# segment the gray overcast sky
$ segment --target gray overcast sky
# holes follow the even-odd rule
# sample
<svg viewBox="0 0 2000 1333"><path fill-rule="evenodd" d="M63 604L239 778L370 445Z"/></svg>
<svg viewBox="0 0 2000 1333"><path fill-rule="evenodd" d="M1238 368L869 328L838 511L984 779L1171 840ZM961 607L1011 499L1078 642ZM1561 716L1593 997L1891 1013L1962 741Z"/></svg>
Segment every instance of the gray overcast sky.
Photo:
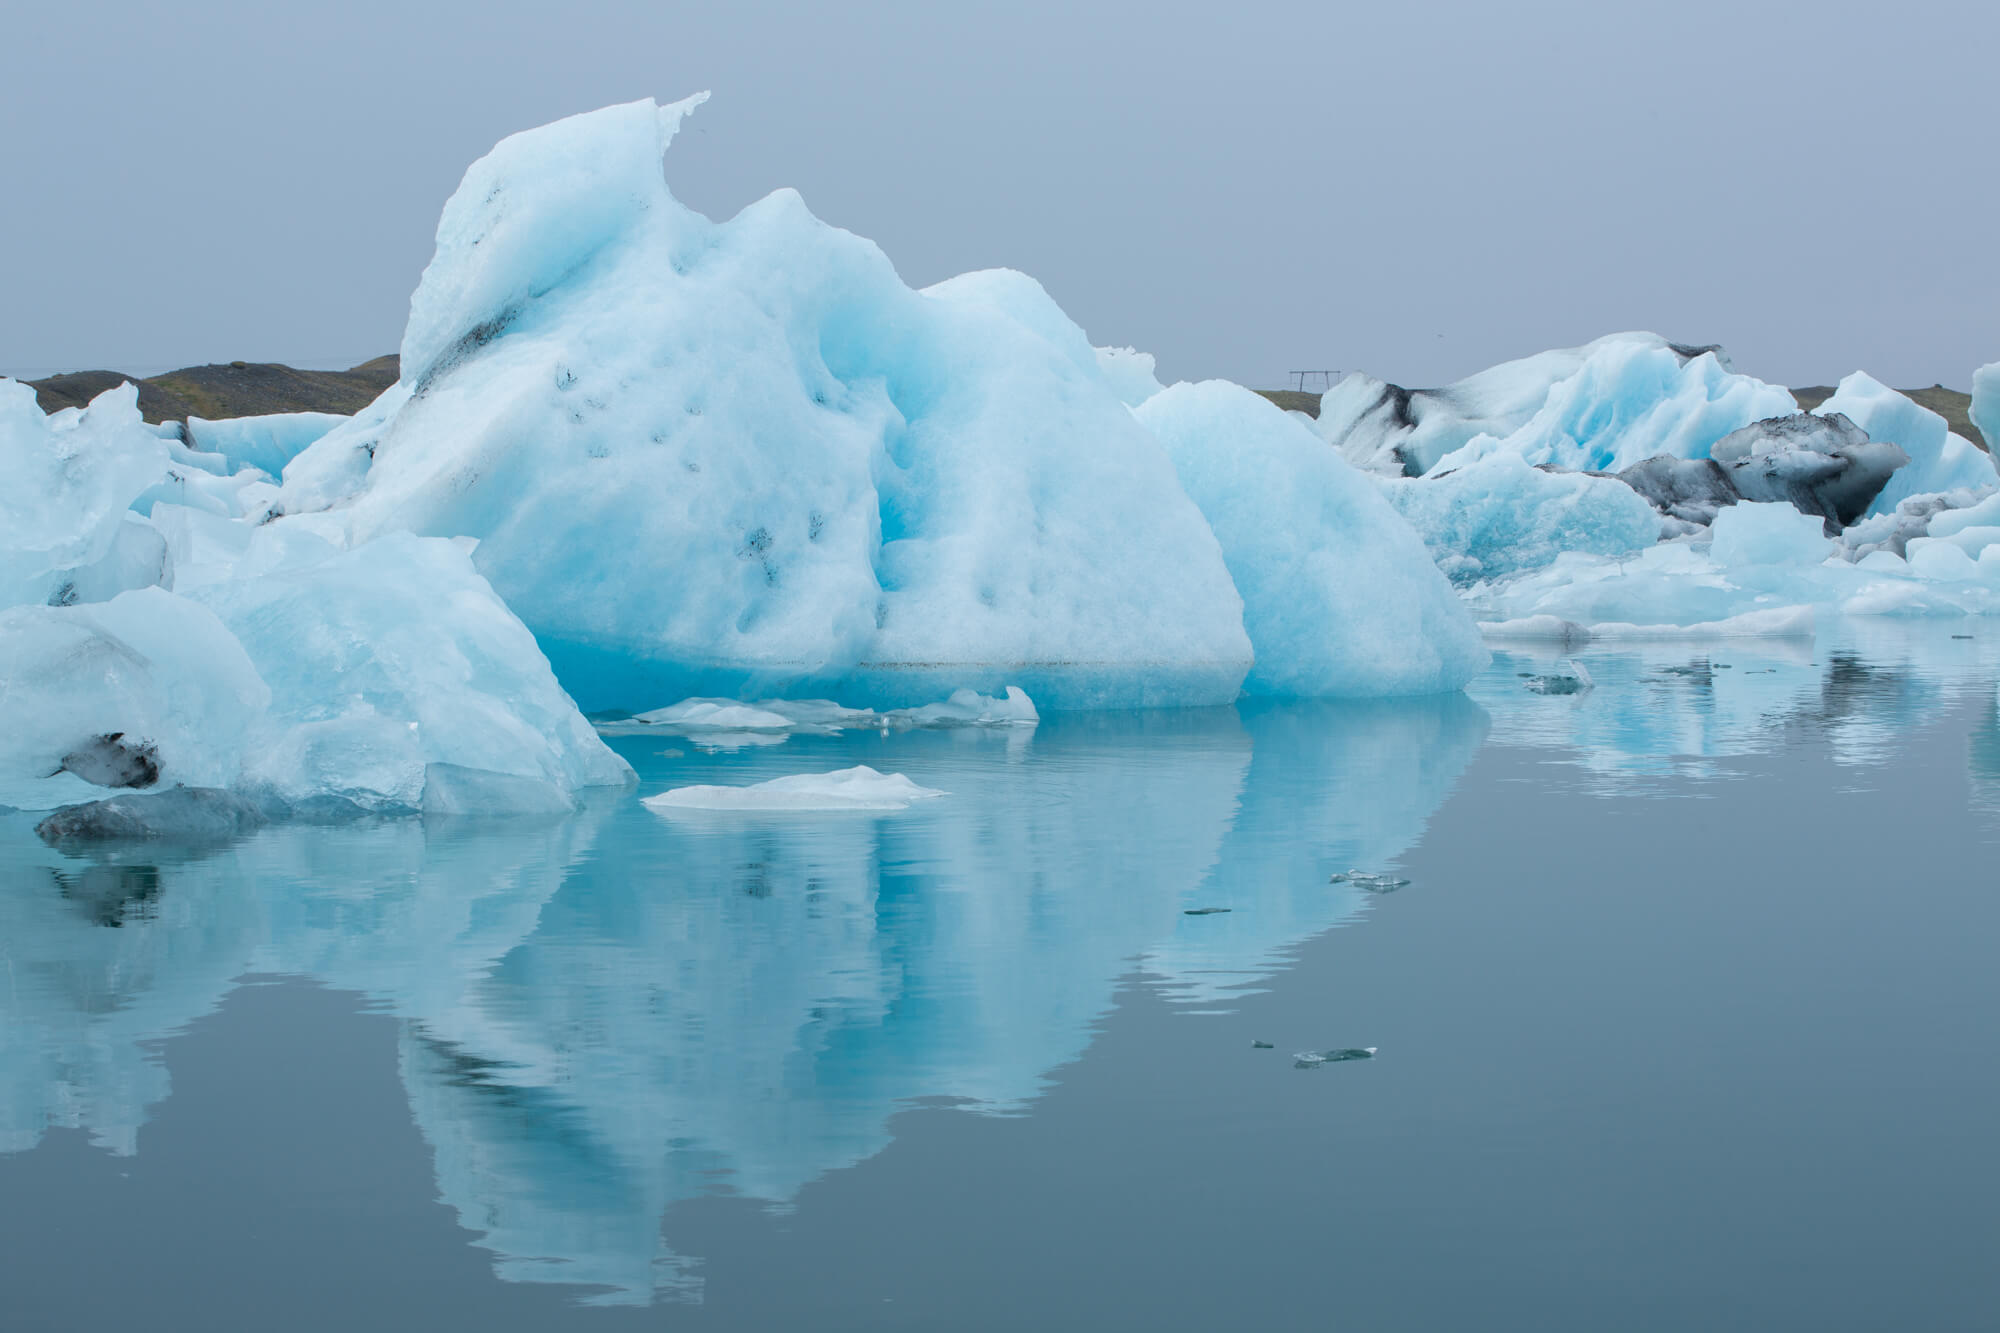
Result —
<svg viewBox="0 0 2000 1333"><path fill-rule="evenodd" d="M669 154L669 182L683 201L719 217L781 185L797 186L819 216L878 241L912 285L995 264L1032 272L1094 338L1154 351L1165 379L1219 376L1274 386L1294 367L1361 367L1411 385L1443 382L1498 360L1631 327L1730 347L1741 369L1792 385L1826 381L1860 366L1896 384L1967 384L1974 366L2000 358L1999 6L1989 0L1464 2L822 5L365 0L318 4L5 0L0 82L7 187L0 225L0 371L28 375L99 366L145 371L232 357L334 366L393 350L443 202L468 163L506 133L611 102L714 90Z"/></svg>

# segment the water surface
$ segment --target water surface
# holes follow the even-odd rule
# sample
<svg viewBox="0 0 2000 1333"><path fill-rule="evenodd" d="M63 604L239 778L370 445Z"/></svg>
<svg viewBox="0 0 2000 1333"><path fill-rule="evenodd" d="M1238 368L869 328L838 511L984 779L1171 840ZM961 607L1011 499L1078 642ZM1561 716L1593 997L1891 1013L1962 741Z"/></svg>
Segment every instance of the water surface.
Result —
<svg viewBox="0 0 2000 1333"><path fill-rule="evenodd" d="M1818 641L1584 650L1594 690L1548 697L1525 687L1552 659L1509 652L1463 697L1050 717L1034 733L868 733L715 752L679 737L615 737L643 781L566 819L271 829L227 847L72 854L42 847L21 815L0 826L0 1292L10 1329L692 1328L1987 1329L2000 1305L2000 1059L1994 845L2000 838L2000 646L1950 627L1835 626ZM893 815L658 815L635 797L687 782L743 782L864 762L952 794ZM1378 1058L1297 1069L1293 1053L1367 1045ZM1389 894L1329 881L1352 866L1409 880Z"/></svg>

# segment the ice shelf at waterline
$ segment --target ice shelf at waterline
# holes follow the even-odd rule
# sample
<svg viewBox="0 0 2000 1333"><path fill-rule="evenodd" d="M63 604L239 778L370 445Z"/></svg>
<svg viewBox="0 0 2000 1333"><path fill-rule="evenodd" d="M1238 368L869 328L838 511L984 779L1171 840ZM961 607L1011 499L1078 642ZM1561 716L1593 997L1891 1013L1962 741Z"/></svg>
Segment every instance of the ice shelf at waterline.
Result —
<svg viewBox="0 0 2000 1333"><path fill-rule="evenodd" d="M1465 615L1401 526L1344 464L1302 463L1314 443L1305 428L1255 397L1157 404L1148 358L1098 351L1032 279L1011 271L977 272L916 292L872 243L819 221L786 189L718 224L681 206L667 188L662 157L695 98L663 108L638 101L514 135L472 166L439 222L437 251L412 300L399 387L288 464L278 509L324 515L358 545L390 530L478 538L475 564L536 635L567 688L589 710L650 707L660 698L817 694L895 706L1016 684L1046 707L1228 703L1246 681L1308 694L1376 695L1458 688L1485 660ZM1306 578L1296 611L1274 598L1246 617L1244 597L1295 570ZM1350 593L1335 602L1298 559L1337 559ZM1249 447L1263 463L1201 470L1201 457ZM1216 516L1261 506L1267 532Z"/></svg>

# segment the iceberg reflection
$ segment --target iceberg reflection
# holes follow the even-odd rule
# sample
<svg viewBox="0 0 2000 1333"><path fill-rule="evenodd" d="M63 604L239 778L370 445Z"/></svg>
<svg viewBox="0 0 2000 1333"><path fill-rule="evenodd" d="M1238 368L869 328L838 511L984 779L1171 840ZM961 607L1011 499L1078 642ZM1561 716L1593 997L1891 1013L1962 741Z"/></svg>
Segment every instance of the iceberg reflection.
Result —
<svg viewBox="0 0 2000 1333"><path fill-rule="evenodd" d="M208 1011L246 974L297 974L360 993L403 1020L399 1068L446 1201L494 1254L503 1278L593 1286L607 1302L700 1297L699 1265L668 1248L661 1223L674 1201L722 1191L783 1205L820 1174L865 1160L889 1142L889 1117L920 1099L951 1099L988 1113L1020 1113L1087 1047L1125 978L1146 974L1176 999L1210 1003L1269 974L1302 939L1359 914L1368 895L1328 881L1333 869L1391 861L1411 845L1483 740L1487 716L1462 695L1441 699L1065 717L1027 738L946 733L816 739L730 757L628 749L652 788L707 775L735 783L860 758L953 793L905 814L661 820L622 792L589 802L576 816L537 823L402 822L339 828L277 827L201 856L74 857L40 846L19 816L6 818L0 849L16 890L0 897L9 988L0 1033L0 1147L25 1151L51 1126L82 1127L111 1152L133 1153L148 1108L170 1090L159 1043ZM1233 913L1192 919L1185 908L1219 901Z"/></svg>
<svg viewBox="0 0 2000 1333"><path fill-rule="evenodd" d="M1856 767L1874 764L1944 707L1989 686L2000 666L2000 652L1958 630L1958 623L1836 621L1814 641L1752 637L1704 641L1599 641L1569 653L1552 645L1510 644L1496 651L1494 667L1468 691L1492 714L1497 743L1559 751L1614 790L1663 776L1723 776L1717 761L1809 744L1825 746L1836 763ZM1552 697L1524 686L1570 659L1585 666L1595 688Z"/></svg>

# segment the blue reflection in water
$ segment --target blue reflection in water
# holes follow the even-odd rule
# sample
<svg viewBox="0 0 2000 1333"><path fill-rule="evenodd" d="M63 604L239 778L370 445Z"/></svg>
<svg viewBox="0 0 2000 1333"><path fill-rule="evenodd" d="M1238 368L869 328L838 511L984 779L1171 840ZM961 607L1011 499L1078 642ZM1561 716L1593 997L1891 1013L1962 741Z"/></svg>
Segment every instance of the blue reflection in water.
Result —
<svg viewBox="0 0 2000 1333"><path fill-rule="evenodd" d="M1213 1010L1271 975L1302 940L1366 913L1369 896L1328 876L1351 867L1383 870L1414 845L1489 733L1625 783L1811 737L1856 765L1951 694L1983 690L1985 711L1968 753L1974 785L2000 791L2000 712L1984 647L1918 631L1809 645L1648 646L1583 652L1598 687L1572 698L1528 693L1518 673L1542 668L1535 654L1505 653L1468 698L1053 717L1032 735L960 732L794 738L782 745L711 754L673 738L618 737L650 791L693 781L739 782L868 762L951 794L896 815L656 815L622 792L550 823L411 822L271 830L205 854L144 847L74 856L41 846L21 816L1 820L0 1151L31 1149L49 1126L81 1127L110 1152L133 1153L148 1109L170 1092L156 1043L215 1007L245 973L298 974L362 993L403 1020L399 1066L415 1119L434 1150L439 1191L510 1279L591 1285L613 1303L699 1296L699 1265L664 1246L660 1221L674 1201L723 1190L782 1206L815 1178L880 1151L891 1115L918 1099L952 1099L989 1114L1024 1112L1059 1067L1084 1055L1123 978L1143 973L1174 1001Z"/></svg>

